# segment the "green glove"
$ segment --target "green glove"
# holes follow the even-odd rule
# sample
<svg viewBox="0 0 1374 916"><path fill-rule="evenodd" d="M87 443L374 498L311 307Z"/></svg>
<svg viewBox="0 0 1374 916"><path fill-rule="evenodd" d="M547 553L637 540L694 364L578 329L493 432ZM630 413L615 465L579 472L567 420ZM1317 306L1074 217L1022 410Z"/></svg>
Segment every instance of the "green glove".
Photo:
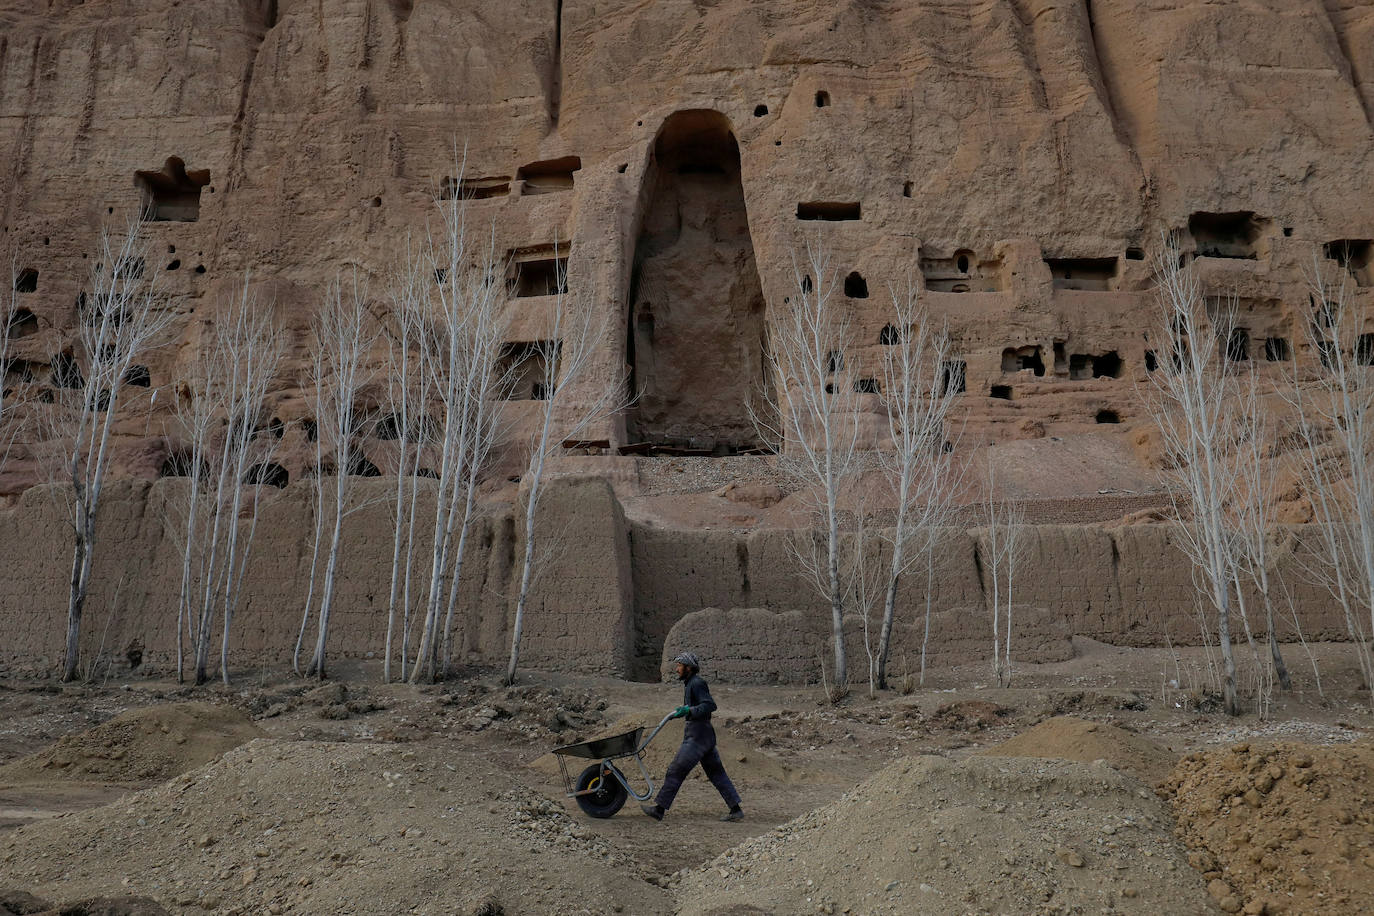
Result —
<svg viewBox="0 0 1374 916"><path fill-rule="evenodd" d="M690 707L686 705L681 705L673 712L673 717L677 718L682 717L686 717L690 711Z"/></svg>

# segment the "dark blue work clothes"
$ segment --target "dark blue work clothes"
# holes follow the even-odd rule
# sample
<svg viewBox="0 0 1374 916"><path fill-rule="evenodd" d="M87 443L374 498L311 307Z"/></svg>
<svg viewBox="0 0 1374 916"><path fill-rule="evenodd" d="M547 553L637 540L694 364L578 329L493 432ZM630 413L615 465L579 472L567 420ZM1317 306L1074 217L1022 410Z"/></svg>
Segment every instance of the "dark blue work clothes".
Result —
<svg viewBox="0 0 1374 916"><path fill-rule="evenodd" d="M656 799L657 804L666 810L670 807L683 782L698 763L724 801L732 808L740 803L740 798L726 772L716 747L716 736L710 721L711 715L716 708L706 683L699 675L694 674L684 682L684 705L689 707L685 725L683 742L667 770L663 785Z"/></svg>

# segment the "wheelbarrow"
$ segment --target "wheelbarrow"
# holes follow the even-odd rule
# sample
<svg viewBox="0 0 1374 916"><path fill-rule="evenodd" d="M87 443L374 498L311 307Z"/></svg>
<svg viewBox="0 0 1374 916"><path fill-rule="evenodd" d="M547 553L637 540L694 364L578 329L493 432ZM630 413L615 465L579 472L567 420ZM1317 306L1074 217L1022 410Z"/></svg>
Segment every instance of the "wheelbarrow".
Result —
<svg viewBox="0 0 1374 916"><path fill-rule="evenodd" d="M670 713L641 741L645 726L617 735L553 748L553 754L557 756L567 796L574 798L584 813L593 818L611 818L622 808L629 796L642 803L651 798L655 790L654 783L643 761L645 750L665 725L677 715ZM634 759L647 786L642 794L636 791L629 779L615 762ZM567 764L568 758L579 758L599 761L589 765L573 780Z"/></svg>

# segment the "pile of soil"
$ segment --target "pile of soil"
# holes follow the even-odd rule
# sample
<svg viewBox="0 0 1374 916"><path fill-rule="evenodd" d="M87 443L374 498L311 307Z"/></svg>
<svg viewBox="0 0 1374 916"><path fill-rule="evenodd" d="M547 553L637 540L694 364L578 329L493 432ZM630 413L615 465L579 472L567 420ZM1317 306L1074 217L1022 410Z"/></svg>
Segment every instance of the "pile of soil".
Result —
<svg viewBox="0 0 1374 916"><path fill-rule="evenodd" d="M54 905L26 892L0 889L0 916L169 916L167 910L150 899L125 896L95 898Z"/></svg>
<svg viewBox="0 0 1374 916"><path fill-rule="evenodd" d="M961 914L979 912L1030 914L1109 912L1128 914L1203 914L1212 911L1203 880L1188 867L1185 851L1171 835L1172 821L1160 801L1136 779L1106 766L1023 758L969 758L957 763L940 757L917 757L899 761L830 804L730 850L675 879L681 914L768 913Z"/></svg>
<svg viewBox="0 0 1374 916"><path fill-rule="evenodd" d="M60 738L53 746L0 767L0 785L37 783L64 780L138 786L163 781L219 758L227 751L264 734L241 712L232 707L195 702L162 705L130 710L98 726Z"/></svg>
<svg viewBox="0 0 1374 916"><path fill-rule="evenodd" d="M1345 914L1374 912L1374 811L1371 807L1374 741L1343 745L1276 744L1264 747L1243 743L1221 750L1191 754L1180 762L1163 788L1170 798L1182 838L1194 851L1189 860L1209 880L1209 888L1224 911L1252 914Z"/></svg>
<svg viewBox="0 0 1374 916"><path fill-rule="evenodd" d="M1177 761L1177 757L1157 743L1113 725L1102 724L1062 715L1042 723L997 746L984 750L980 754L1010 757L1054 758L1087 763L1104 760L1117 769L1131 773L1147 785L1157 785L1167 777Z"/></svg>
<svg viewBox="0 0 1374 916"><path fill-rule="evenodd" d="M672 909L668 893L640 878L635 864L535 792L514 786L509 771L476 757L454 760L450 749L412 745L282 741L259 738L230 751L218 761L100 808L21 827L0 837L0 871L9 883L45 898L124 893L150 898L174 912L257 913L495 914L502 913L615 913L630 905L636 914L668 914Z"/></svg>

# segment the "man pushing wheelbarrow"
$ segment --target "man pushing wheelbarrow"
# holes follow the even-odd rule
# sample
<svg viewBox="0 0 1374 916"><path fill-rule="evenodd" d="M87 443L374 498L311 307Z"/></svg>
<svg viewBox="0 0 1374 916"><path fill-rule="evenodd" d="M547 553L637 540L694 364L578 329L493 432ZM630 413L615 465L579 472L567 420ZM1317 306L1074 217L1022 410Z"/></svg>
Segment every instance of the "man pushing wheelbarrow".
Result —
<svg viewBox="0 0 1374 916"><path fill-rule="evenodd" d="M568 793L586 814L598 818L612 818L629 797L634 797L648 816L661 821L684 781L694 767L700 765L729 808L721 821L738 821L744 819L739 796L725 771L716 746L716 736L709 719L716 708L706 683L699 675L700 663L696 655L684 652L673 659L677 676L684 684L684 703L660 721L642 742L643 727L615 736L554 748ZM668 721L681 717L686 719L683 742L670 765L655 803L647 803L653 795L653 783L643 763L645 750ZM643 793L638 792L615 762L634 759L647 786ZM586 767L574 782L565 764L567 758L600 760Z"/></svg>
<svg viewBox="0 0 1374 916"><path fill-rule="evenodd" d="M674 716L686 718L683 741L668 769L655 803L642 803L641 808L646 815L661 822L682 784L693 768L699 764L728 807L727 813L721 817L721 821L736 821L744 819L739 795L726 772L716 746L716 736L710 721L712 712L717 708L706 682L699 674L700 662L694 653L682 653L674 659L676 675L684 685L684 703L675 710Z"/></svg>

